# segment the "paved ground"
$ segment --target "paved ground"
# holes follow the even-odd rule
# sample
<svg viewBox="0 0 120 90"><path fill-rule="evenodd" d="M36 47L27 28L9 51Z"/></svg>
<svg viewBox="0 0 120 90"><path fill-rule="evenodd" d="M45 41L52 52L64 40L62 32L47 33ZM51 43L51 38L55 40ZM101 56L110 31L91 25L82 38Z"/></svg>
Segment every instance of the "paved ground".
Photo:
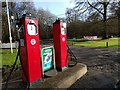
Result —
<svg viewBox="0 0 120 90"><path fill-rule="evenodd" d="M78 62L86 64L88 67L88 73L80 79L69 88L87 88L85 89L90 88L112 88L114 83L118 81L119 79L120 81L120 78L117 77L120 76L120 71L119 73L120 65L120 61L117 59L119 59L118 54L120 54L120 52L118 52L118 49L110 49L106 48L102 49L94 48L76 47L72 47L74 46L70 47L78 59Z"/></svg>
<svg viewBox="0 0 120 90"><path fill-rule="evenodd" d="M120 78L117 76L120 76L120 71L119 73L120 65L120 60L117 59L119 59L118 54L120 54L120 52L118 52L118 49L113 49L103 48L105 49L99 48L90 48L80 47L70 46L71 49L77 58L78 60L78 62L86 64L88 68L88 71L86 75L85 75L81 78L75 83L70 87L70 89L75 88L86 88L84 89L91 88L112 88L114 83L118 81L119 79L120 81ZM41 42L42 45L46 44L46 42ZM51 43L50 41L50 45L52 45ZM49 45L48 41L47 44Z"/></svg>

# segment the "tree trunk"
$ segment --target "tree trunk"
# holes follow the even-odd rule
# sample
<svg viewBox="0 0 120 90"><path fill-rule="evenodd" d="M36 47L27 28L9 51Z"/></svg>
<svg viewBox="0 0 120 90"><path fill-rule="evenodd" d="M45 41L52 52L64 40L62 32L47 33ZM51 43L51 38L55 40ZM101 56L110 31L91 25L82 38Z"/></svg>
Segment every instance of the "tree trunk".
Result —
<svg viewBox="0 0 120 90"><path fill-rule="evenodd" d="M104 4L103 3L104 7L104 8L103 21L103 30L102 39L107 39L106 32L106 18L107 14L106 16L107 12L107 5L105 1Z"/></svg>
<svg viewBox="0 0 120 90"><path fill-rule="evenodd" d="M120 15L118 18L118 37L120 37Z"/></svg>
<svg viewBox="0 0 120 90"><path fill-rule="evenodd" d="M120 37L120 8L119 6L117 14L118 16L118 37Z"/></svg>

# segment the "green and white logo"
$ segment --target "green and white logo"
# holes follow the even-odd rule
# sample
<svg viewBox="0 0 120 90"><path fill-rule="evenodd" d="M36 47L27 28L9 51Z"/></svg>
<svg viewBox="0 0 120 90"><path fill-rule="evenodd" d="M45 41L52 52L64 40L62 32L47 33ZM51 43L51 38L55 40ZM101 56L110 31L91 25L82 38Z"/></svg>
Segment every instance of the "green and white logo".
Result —
<svg viewBox="0 0 120 90"><path fill-rule="evenodd" d="M43 70L44 72L50 70L54 68L54 51L53 47L45 47L47 48L43 48L42 51L42 62Z"/></svg>

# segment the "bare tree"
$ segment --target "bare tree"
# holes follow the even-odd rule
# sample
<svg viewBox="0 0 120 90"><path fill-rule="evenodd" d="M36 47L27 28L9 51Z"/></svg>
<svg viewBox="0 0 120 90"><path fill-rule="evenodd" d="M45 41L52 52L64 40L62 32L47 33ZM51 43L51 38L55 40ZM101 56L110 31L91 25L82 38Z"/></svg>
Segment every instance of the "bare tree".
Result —
<svg viewBox="0 0 120 90"><path fill-rule="evenodd" d="M97 12L93 13L92 14L88 16L87 21L94 22L99 22L102 18L99 13L95 13Z"/></svg>
<svg viewBox="0 0 120 90"><path fill-rule="evenodd" d="M120 38L120 0L116 8L115 12L118 18L118 35Z"/></svg>
<svg viewBox="0 0 120 90"><path fill-rule="evenodd" d="M41 8L39 8L37 12L37 17L39 20L39 26L41 30L40 31L40 35L41 37L39 38L47 38L47 39L51 37L52 31L52 24L55 20L55 18L56 20L55 15L52 14L49 10L45 10Z"/></svg>
<svg viewBox="0 0 120 90"><path fill-rule="evenodd" d="M36 10L34 6L34 3L32 2L8 2L9 8L9 10L10 14L9 12L10 17L10 21L12 29L11 32L12 30L12 38L14 39L12 39L14 42L17 37L17 30L15 30L15 20L16 12L17 14L18 12L21 17L23 13L29 14L30 13L34 16L36 16ZM6 23L7 21L7 16L6 7L6 3L4 2L2 2L2 14L1 12L2 16L2 27L3 25L2 30L2 41L4 42L8 42L9 39L8 34L8 24ZM11 17L12 15L14 18L13 20Z"/></svg>
<svg viewBox="0 0 120 90"><path fill-rule="evenodd" d="M118 18L118 29L119 33L118 34L120 38L120 4L119 2L118 14L117 12Z"/></svg>
<svg viewBox="0 0 120 90"><path fill-rule="evenodd" d="M82 2L79 0L75 0L75 3L76 5L73 9L78 11L80 14L78 15L85 15L83 17L91 15L91 14L96 12L100 14L102 16L103 22L103 33L102 31L103 35L102 33L102 39L106 39L107 38L106 35L106 23L108 15L109 14L107 14L109 10L109 6L112 4L113 0L97 0L91 1L93 0L89 1L91 0L82 0ZM87 19L86 17L85 19Z"/></svg>
<svg viewBox="0 0 120 90"><path fill-rule="evenodd" d="M21 2L17 3L17 6L15 12L21 14L19 15L27 14L31 14L32 16L36 16L36 9L33 2Z"/></svg>
<svg viewBox="0 0 120 90"><path fill-rule="evenodd" d="M0 42L2 39L2 10L0 9ZM3 8L2 7L2 2L0 0L0 8Z"/></svg>

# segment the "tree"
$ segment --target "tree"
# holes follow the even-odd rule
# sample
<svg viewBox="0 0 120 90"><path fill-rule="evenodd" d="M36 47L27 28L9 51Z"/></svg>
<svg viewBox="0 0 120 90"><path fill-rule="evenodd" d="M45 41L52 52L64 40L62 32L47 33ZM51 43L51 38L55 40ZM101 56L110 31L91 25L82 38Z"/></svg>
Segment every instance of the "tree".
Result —
<svg viewBox="0 0 120 90"><path fill-rule="evenodd" d="M40 9L42 8L36 9L33 2L18 2L20 3L16 3L16 9L14 11L20 15L18 16L22 16L24 14L31 14L32 17L34 17L38 18L39 22L39 25L40 29L39 27L40 32L39 30L40 34L40 38L49 38L51 36L52 28L52 24L55 18L55 16L48 10Z"/></svg>
<svg viewBox="0 0 120 90"><path fill-rule="evenodd" d="M40 38L42 37L43 38L47 38L52 37L52 24L55 20L56 19L55 16L56 15L54 15L48 10L44 10L40 8L38 9L36 9L33 2L9 2L9 6L10 16L12 16L16 17L16 12L20 18L21 17L22 17L23 14L31 14L32 17L34 17L38 18L39 22ZM5 2L1 2L3 3L3 8L4 6L2 13L3 16L1 17L4 18L3 21L2 25L3 24L4 24L2 29L3 31L2 38L3 36L3 42L9 42L8 28L8 24L7 23L6 24L7 20L6 10L5 5L6 7ZM14 18L14 20L11 20L12 29L12 33L13 41L17 36L17 30L15 28L15 19L17 18ZM5 37L4 35L5 33Z"/></svg>
<svg viewBox="0 0 120 90"><path fill-rule="evenodd" d="M51 37L52 39L52 25L55 20L55 15L53 15L50 11L42 9L43 8L39 8L37 12L37 17L39 20L40 34L41 38L47 38L47 39Z"/></svg>
<svg viewBox="0 0 120 90"><path fill-rule="evenodd" d="M106 39L107 38L106 35L106 23L107 19L108 15L107 17L107 11L108 13L109 9L108 7L112 5L113 0L109 1L111 0L101 0L103 1L95 0L94 2L89 0L84 0L84 2L82 2L79 0L75 0L75 4L76 4L74 8L73 9L78 11L79 13L79 15L84 15L88 16L94 13L98 13L102 16L103 22L103 28L104 26L103 30L102 39ZM87 19L86 17L85 19Z"/></svg>
<svg viewBox="0 0 120 90"><path fill-rule="evenodd" d="M74 20L75 22L74 18L74 14L73 9L69 8L67 8L66 11L66 16L67 18L66 19L68 24L73 22Z"/></svg>
<svg viewBox="0 0 120 90"><path fill-rule="evenodd" d="M15 25L16 13L18 13L20 17L21 15L22 17L23 13L30 14L30 13L34 16L36 16L36 10L34 6L33 2L8 2L10 15L10 21L11 25L12 29L11 27L12 37L12 39L14 42L17 37L17 30L15 29ZM2 11L2 27L3 25L2 30L2 42L7 42L5 43L9 42L9 36L8 29L7 16L6 7L6 3L4 2L2 2L2 8L3 6ZM11 16L14 16L14 19L11 19Z"/></svg>
<svg viewBox="0 0 120 90"><path fill-rule="evenodd" d="M120 0L117 5L115 11L116 16L117 14L118 20L118 35L120 38Z"/></svg>
<svg viewBox="0 0 120 90"><path fill-rule="evenodd" d="M101 20L102 18L99 13L93 12L95 13L93 13L90 15L88 17L86 21L95 22L97 22Z"/></svg>
<svg viewBox="0 0 120 90"><path fill-rule="evenodd" d="M0 9L0 41L2 40L2 10ZM2 2L0 0L0 8L3 7L2 6Z"/></svg>
<svg viewBox="0 0 120 90"><path fill-rule="evenodd" d="M120 3L117 11L118 21L118 35L120 38Z"/></svg>
<svg viewBox="0 0 120 90"><path fill-rule="evenodd" d="M7 43L9 42L9 38L8 27L7 15L4 13L2 13L2 42Z"/></svg>
<svg viewBox="0 0 120 90"><path fill-rule="evenodd" d="M36 12L37 12L33 2L20 2L15 4L17 4L17 6L15 10L16 13L19 13L20 17L21 16L24 14L31 14L32 16L36 16Z"/></svg>

